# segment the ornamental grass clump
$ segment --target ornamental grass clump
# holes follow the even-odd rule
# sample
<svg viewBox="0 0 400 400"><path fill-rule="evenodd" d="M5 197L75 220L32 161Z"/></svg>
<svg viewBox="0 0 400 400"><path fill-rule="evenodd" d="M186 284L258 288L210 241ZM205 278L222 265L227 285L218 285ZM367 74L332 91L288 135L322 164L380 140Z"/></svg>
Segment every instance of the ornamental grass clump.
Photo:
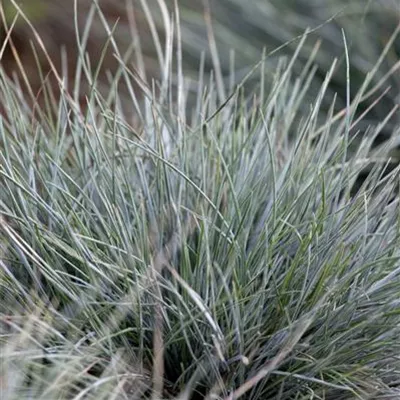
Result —
<svg viewBox="0 0 400 400"><path fill-rule="evenodd" d="M84 109L59 78L59 99L48 95L48 107L30 107L21 88L0 71L0 93L4 109L0 124L1 376L0 391L3 400L36 399L179 399L397 399L400 395L400 282L398 168L390 163L391 141L376 147L376 139L398 108L388 108L386 116L359 138L356 128L369 109L358 115L365 102L377 102L386 92L385 79L375 84L375 76L398 32L394 32L381 56L353 93L346 36L343 32L343 54L347 61L345 106L338 111L329 84L339 71L334 59L321 83L315 84L317 47L299 72L297 59L311 39L309 30L291 42L297 45L290 58L276 55L276 66L271 70L267 53L242 81L232 73L225 81L217 71L206 79L202 63L196 81L186 78L181 67L181 34L176 20L170 20L169 41L162 56L166 62L160 81L147 83L124 62L116 41L108 39L120 66L111 79L108 97L96 84L96 74L91 75L88 59L82 58L78 66L92 83ZM127 89L122 106L117 84L121 80ZM250 79L259 82L250 92L247 84ZM128 107L135 123L125 116ZM322 103L331 106L321 114Z"/></svg>

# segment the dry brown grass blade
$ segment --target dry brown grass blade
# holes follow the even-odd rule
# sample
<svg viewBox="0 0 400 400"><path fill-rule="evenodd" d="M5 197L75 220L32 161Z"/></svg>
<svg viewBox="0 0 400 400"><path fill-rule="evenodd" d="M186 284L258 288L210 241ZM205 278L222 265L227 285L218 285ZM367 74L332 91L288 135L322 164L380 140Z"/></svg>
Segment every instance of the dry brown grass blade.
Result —
<svg viewBox="0 0 400 400"><path fill-rule="evenodd" d="M234 400L238 399L264 379L281 364L292 351L297 344L300 340L313 321L313 317L308 317L299 323L296 329L291 336L285 345L275 357L270 361L254 376L248 380L242 385L234 391L227 397L223 400Z"/></svg>
<svg viewBox="0 0 400 400"><path fill-rule="evenodd" d="M152 400L161 400L164 386L164 335L164 315L162 295L161 289L158 281L164 268L168 268L169 272L176 271L170 267L172 260L180 249L181 238L178 232L174 232L167 244L157 253L152 264L150 273L152 277L154 292L154 297L156 302L154 308L154 321L153 344L153 381ZM186 228L182 234L186 237L193 232L194 227L194 223L188 223ZM150 236L150 240L154 249L156 240L158 235L156 227Z"/></svg>

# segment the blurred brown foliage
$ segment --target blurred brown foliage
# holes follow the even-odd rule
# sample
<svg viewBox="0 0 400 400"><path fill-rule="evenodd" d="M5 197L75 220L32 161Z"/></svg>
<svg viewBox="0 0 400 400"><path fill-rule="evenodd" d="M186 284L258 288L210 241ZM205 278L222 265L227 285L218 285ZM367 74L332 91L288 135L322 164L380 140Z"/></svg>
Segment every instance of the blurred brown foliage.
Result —
<svg viewBox="0 0 400 400"><path fill-rule="evenodd" d="M110 39L110 29L120 52L119 56L123 58L128 51L131 55L124 60L134 71L138 45L145 49L143 54L146 72L154 75L156 70L153 41L142 9L136 6L138 1L128 2L121 0L100 0L96 3L91 0L78 0L76 12L74 0L23 0L18 2L19 12L10 0L2 0L2 11L0 29L0 40L2 52L1 66L7 75L20 85L23 93L28 93L35 102L42 103L44 90L47 86L56 97L59 92L60 79L65 79L65 86L70 92L75 84L77 63L83 52L93 75L98 68L100 87L106 95L109 76L117 70L120 64ZM80 98L82 102L90 89L90 80L82 73L79 80ZM85 30L89 30L86 43L81 40L85 35ZM78 46L78 37L81 42Z"/></svg>

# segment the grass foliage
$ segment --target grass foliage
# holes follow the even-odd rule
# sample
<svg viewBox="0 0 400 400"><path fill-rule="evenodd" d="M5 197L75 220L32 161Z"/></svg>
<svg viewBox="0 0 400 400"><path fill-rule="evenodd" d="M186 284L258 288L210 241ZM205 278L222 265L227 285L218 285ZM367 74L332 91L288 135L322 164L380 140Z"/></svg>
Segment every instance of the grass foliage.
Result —
<svg viewBox="0 0 400 400"><path fill-rule="evenodd" d="M345 33L341 36L345 66L342 72L334 59L322 79L316 78L319 49L312 46L306 64L298 60L312 41L308 32L298 38L291 57L278 57L272 70L267 54L244 80L233 73L226 79L217 68L210 77L201 63L196 80L184 78L179 25L172 18L167 31L160 82L146 82L124 62L115 40L108 43L121 61L119 71L113 75L108 96L96 86L96 74L83 57L76 70L93 84L84 110L62 86L60 99L55 98L48 86L46 106L32 109L26 102L19 86L1 71L0 90L4 111L0 124L1 359L0 390L2 399L177 399L395 399L400 397L400 283L398 167L387 168L390 142L376 147L373 143L398 110L387 108L386 116L361 135L356 127L369 110L365 102L377 103L385 93L385 80L377 79L381 64L391 53L396 30L378 61L353 91L350 57ZM331 83L336 78L345 82L344 106L338 107ZM121 80L128 89L128 100L119 98L117 85ZM250 94L246 85L251 79L259 82ZM360 182L360 175L368 166L369 174ZM400 126L390 127L398 135Z"/></svg>

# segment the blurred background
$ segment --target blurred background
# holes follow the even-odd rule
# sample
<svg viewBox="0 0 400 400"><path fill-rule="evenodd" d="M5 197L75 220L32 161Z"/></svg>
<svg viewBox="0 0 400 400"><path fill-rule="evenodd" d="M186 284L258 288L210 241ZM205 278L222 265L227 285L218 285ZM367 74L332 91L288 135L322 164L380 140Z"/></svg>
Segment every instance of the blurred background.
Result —
<svg viewBox="0 0 400 400"><path fill-rule="evenodd" d="M263 50L267 53L286 43L290 42L266 61L267 71L272 74L279 58L283 56L291 57L295 51L299 41L293 39L308 29L313 30L300 52L294 70L301 72L317 43L319 47L315 60L316 75L311 86L317 92L334 59L339 59L330 87L331 94L337 94L337 111L346 104L346 69L343 31L346 38L350 61L350 84L352 97L356 94L366 76L374 67L400 21L400 2L396 0L251 0L244 1L236 0L177 0L181 30L184 72L186 76L196 79L203 54L205 71L209 73L215 66L224 79L232 84L231 71L235 71L234 83L239 82L262 56ZM174 16L174 0L97 0L44 0L23 0L17 2L40 37L49 56L42 51L32 30L20 15L16 19L16 10L11 0L2 0L1 47L1 67L25 92L29 84L34 95L39 99L44 76L48 82L56 82L50 73L49 58L61 75L69 78L69 88L73 87L76 63L79 56L76 37L88 37L84 48L93 71L101 64L99 77L106 92L109 74L116 71L119 64L111 44L103 51L109 36L104 21L108 23L116 43L128 66L145 80L158 76L164 59L157 52L157 35L161 52L165 47L165 32L172 32L165 24L165 13ZM384 96L361 121L356 129L367 130L369 125L381 122L399 101L400 85L399 61L400 57L400 37L396 36L369 88L383 79L386 80L371 97L362 103L357 112L361 113L372 105L380 94L388 90ZM382 130L381 140L393 134L399 123L398 111L390 119ZM81 75L78 88L83 98L88 89L88 83ZM261 82L258 74L247 82L249 92ZM78 12L74 18L74 6ZM327 100L326 109L331 105ZM99 8L104 18L100 17Z"/></svg>

